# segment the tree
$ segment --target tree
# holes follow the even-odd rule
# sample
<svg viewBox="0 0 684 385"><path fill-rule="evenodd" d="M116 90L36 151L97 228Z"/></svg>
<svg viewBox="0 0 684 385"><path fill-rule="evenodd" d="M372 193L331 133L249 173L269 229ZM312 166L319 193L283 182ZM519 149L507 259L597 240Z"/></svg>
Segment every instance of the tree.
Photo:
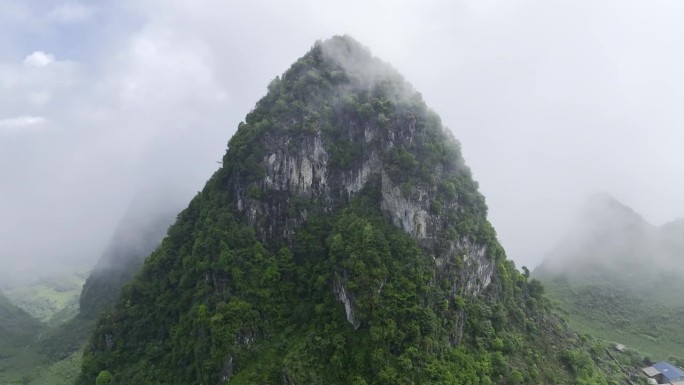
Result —
<svg viewBox="0 0 684 385"><path fill-rule="evenodd" d="M108 371L106 370L102 370L98 375L96 379L96 385L112 385L114 382L114 378L112 374Z"/></svg>

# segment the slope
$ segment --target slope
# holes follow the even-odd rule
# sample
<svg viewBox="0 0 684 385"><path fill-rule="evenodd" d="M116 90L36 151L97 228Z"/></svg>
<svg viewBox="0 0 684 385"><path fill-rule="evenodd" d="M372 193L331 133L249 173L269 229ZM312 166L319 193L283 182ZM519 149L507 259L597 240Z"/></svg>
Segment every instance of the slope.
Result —
<svg viewBox="0 0 684 385"><path fill-rule="evenodd" d="M33 346L36 336L42 331L42 325L27 313L14 305L0 292L0 383L11 383L12 380L19 379L22 373L28 372L36 361L39 360L39 355L34 351Z"/></svg>
<svg viewBox="0 0 684 385"><path fill-rule="evenodd" d="M545 284L549 296L574 327L582 331L612 341L625 344L656 359L663 359L681 357L684 343L684 286L679 278L684 271L681 256L684 251L684 229L677 221L659 228L651 225L631 209L609 196L602 195L591 198L580 212L566 237L548 254L542 264L532 274Z"/></svg>
<svg viewBox="0 0 684 385"><path fill-rule="evenodd" d="M173 209L173 204L156 189L148 189L135 197L120 221L106 248L83 285L77 305L77 314L69 321L47 331L41 341L42 348L53 359L67 359L73 361L70 357L83 347L92 332L97 318L100 313L114 305L122 287L141 269L145 257L159 245L177 211Z"/></svg>
<svg viewBox="0 0 684 385"><path fill-rule="evenodd" d="M89 276L84 285L79 302L81 315L93 320L102 311L114 305L122 286L133 278L142 266L144 259L158 246L179 210L163 196L163 192L146 191L135 198L120 222L106 249Z"/></svg>
<svg viewBox="0 0 684 385"><path fill-rule="evenodd" d="M119 224L109 243L84 285L84 279L81 275L65 274L36 278L35 282L12 287L8 291L9 300L32 314L27 314L11 304L5 297L0 297L0 383L5 384L58 385L72 384L80 371L82 350L94 328L96 319L100 312L114 304L121 288L141 267L144 259L161 241L174 215L167 193L162 197L147 190L135 198Z"/></svg>
<svg viewBox="0 0 684 385"><path fill-rule="evenodd" d="M35 318L50 325L59 325L74 317L78 312L78 300L85 277L82 272L72 272L68 273L56 273L50 276L38 277L34 281L15 285L5 291L5 296L18 306Z"/></svg>
<svg viewBox="0 0 684 385"><path fill-rule="evenodd" d="M276 78L231 139L221 167L173 224L160 247L147 258L142 271L123 291L115 308L101 316L84 357L81 385L112 377L119 383L172 384L240 383L319 384L445 383L512 384L561 383L608 384L591 359L602 360L600 352L588 353L580 339L549 313L540 284L520 275L504 254L486 217L486 204L462 159L459 145L419 96L394 69L377 59L350 37L335 37L315 46L280 78Z"/></svg>

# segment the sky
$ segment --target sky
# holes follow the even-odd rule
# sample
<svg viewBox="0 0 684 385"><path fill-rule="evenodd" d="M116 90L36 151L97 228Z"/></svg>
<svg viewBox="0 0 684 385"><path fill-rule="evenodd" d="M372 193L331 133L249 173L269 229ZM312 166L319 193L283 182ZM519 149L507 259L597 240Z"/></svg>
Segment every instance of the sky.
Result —
<svg viewBox="0 0 684 385"><path fill-rule="evenodd" d="M216 0L24 1L0 0L0 269L4 274L91 266L99 257L132 200L143 192L158 196L158 202L182 209L218 166L230 137L274 77L280 75L317 40L348 33L399 70L462 143L464 157L488 202L489 216L508 255L519 266L534 267L560 239L585 197L598 192L610 193L657 226L684 215L684 93L684 22L684 1L591 0L319 1L312 0L232 2Z"/></svg>

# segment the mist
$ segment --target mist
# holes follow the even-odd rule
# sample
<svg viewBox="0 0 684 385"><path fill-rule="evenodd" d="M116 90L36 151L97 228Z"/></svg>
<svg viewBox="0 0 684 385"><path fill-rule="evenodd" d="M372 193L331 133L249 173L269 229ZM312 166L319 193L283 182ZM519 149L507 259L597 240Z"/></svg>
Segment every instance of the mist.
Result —
<svg viewBox="0 0 684 385"><path fill-rule="evenodd" d="M648 222L638 213L608 194L597 194L588 198L576 213L559 242L546 253L542 262L535 270L533 274L546 277L563 276L573 280L606 282L626 280L628 286L637 286L632 280L638 276L641 282L658 281L678 277L684 270L681 266L681 254L684 249L684 221L680 220L673 221L661 226L655 226Z"/></svg>
<svg viewBox="0 0 684 385"><path fill-rule="evenodd" d="M290 2L264 1L247 4L213 1L30 2L0 1L0 279L74 268L90 269L103 252L130 204L139 192L155 190L156 204L168 202L168 207L183 207L215 170L236 127L266 90L266 85L319 40L338 34L349 34L395 68L409 81L462 144L463 155L488 202L489 216L509 256L519 265L535 266L561 238L582 200L598 191L607 191L657 226L684 215L684 156L679 147L684 141L684 88L683 3L675 1L466 1Z"/></svg>

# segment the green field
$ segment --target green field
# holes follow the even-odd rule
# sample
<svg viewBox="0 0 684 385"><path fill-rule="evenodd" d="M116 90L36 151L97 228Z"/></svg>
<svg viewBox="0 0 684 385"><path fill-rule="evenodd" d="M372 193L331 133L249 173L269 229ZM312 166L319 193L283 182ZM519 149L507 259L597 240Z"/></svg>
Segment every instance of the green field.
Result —
<svg viewBox="0 0 684 385"><path fill-rule="evenodd" d="M73 383L79 372L82 355L81 351L76 352L65 359L51 363L46 357L39 353L35 346L14 351L12 357L0 359L0 384L5 385L69 385Z"/></svg>
<svg viewBox="0 0 684 385"><path fill-rule="evenodd" d="M670 285L671 290L666 291L650 290L640 285L639 289L633 289L612 285L578 285L557 280L545 282L547 296L552 300L558 313L567 319L572 327L576 330L596 336L605 340L626 345L655 360L678 360L684 356L684 291L681 285L674 283Z"/></svg>
<svg viewBox="0 0 684 385"><path fill-rule="evenodd" d="M10 288L0 295L0 385L66 385L72 383L78 373L82 354L80 350L64 358L58 358L48 354L45 344L54 339L48 337L60 332L58 328L78 314L78 299L85 278L83 274L68 274L55 277L41 279L35 283Z"/></svg>
<svg viewBox="0 0 684 385"><path fill-rule="evenodd" d="M4 291L5 296L13 303L40 321L50 325L56 325L64 322L76 315L78 312L78 300L85 278L85 274L76 273L41 279L35 283L27 285L15 287Z"/></svg>

